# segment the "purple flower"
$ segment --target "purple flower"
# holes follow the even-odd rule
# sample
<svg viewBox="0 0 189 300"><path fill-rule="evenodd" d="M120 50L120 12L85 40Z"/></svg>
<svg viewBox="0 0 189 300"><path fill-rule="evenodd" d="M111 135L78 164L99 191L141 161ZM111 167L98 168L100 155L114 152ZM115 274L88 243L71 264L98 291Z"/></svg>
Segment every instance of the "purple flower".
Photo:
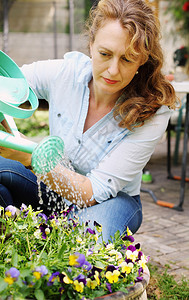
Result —
<svg viewBox="0 0 189 300"><path fill-rule="evenodd" d="M76 221L72 218L69 218L68 221L71 221L73 226L73 227L77 227L78 223L79 222L74 222Z"/></svg>
<svg viewBox="0 0 189 300"><path fill-rule="evenodd" d="M16 268L12 267L7 271L6 270L5 275L6 277L4 279L4 281L10 285L14 283L18 278L20 274L20 273Z"/></svg>
<svg viewBox="0 0 189 300"><path fill-rule="evenodd" d="M125 261L127 264L131 262L132 262L132 260L127 258L126 257Z"/></svg>
<svg viewBox="0 0 189 300"><path fill-rule="evenodd" d="M140 260L143 254L142 251L139 251L138 254L138 259Z"/></svg>
<svg viewBox="0 0 189 300"><path fill-rule="evenodd" d="M68 209L62 211L61 214L64 214L62 215L66 217L70 212L74 211L74 205L70 205Z"/></svg>
<svg viewBox="0 0 189 300"><path fill-rule="evenodd" d="M88 275L88 279L89 278L93 280L96 278L94 277L96 273L96 270L99 274L103 271L102 270L101 268L96 268L98 267L93 266L91 271Z"/></svg>
<svg viewBox="0 0 189 300"><path fill-rule="evenodd" d="M26 218L29 212L29 210L27 206L23 203L22 204L20 209L22 213L24 213L23 217Z"/></svg>
<svg viewBox="0 0 189 300"><path fill-rule="evenodd" d="M141 248L140 243L137 243L135 246L136 249L139 250Z"/></svg>
<svg viewBox="0 0 189 300"><path fill-rule="evenodd" d="M17 280L20 274L19 270L15 269L17 268L12 267L7 271L5 273L6 277L11 277Z"/></svg>
<svg viewBox="0 0 189 300"><path fill-rule="evenodd" d="M86 271L90 271L92 269L92 265L87 261L85 259L84 265L83 263L83 267Z"/></svg>
<svg viewBox="0 0 189 300"><path fill-rule="evenodd" d="M143 275L143 268L141 266L138 271L139 277L142 273Z"/></svg>
<svg viewBox="0 0 189 300"><path fill-rule="evenodd" d="M6 216L11 217L15 215L16 213L16 207L15 207L11 205L10 205L6 207L5 210L6 211L5 214Z"/></svg>
<svg viewBox="0 0 189 300"><path fill-rule="evenodd" d="M106 286L109 292L112 293L111 284L106 282Z"/></svg>
<svg viewBox="0 0 189 300"><path fill-rule="evenodd" d="M47 268L43 265L38 267L34 270L33 275L37 278L35 279L39 279L44 276L48 274L48 272Z"/></svg>
<svg viewBox="0 0 189 300"><path fill-rule="evenodd" d="M123 238L122 236L122 240L125 241L127 240L131 242L134 242L134 237L130 235L128 235L126 234Z"/></svg>
<svg viewBox="0 0 189 300"><path fill-rule="evenodd" d="M49 227L49 226L45 224L41 224L39 227L40 230L42 234L42 238L45 239L46 239L48 234L51 232L52 232L52 227Z"/></svg>
<svg viewBox="0 0 189 300"><path fill-rule="evenodd" d="M76 280L78 280L78 282L83 282L83 283L85 286L87 282L84 275L83 274L79 274L78 276L74 278L74 282Z"/></svg>
<svg viewBox="0 0 189 300"><path fill-rule="evenodd" d="M132 252L136 251L136 247L132 245L128 246L127 250L130 250Z"/></svg>
<svg viewBox="0 0 189 300"><path fill-rule="evenodd" d="M108 267L107 265L106 272L108 271L113 272L114 270L118 270L117 269L114 265L109 265Z"/></svg>
<svg viewBox="0 0 189 300"><path fill-rule="evenodd" d="M48 283L47 281L47 286L52 286L54 282L57 277L59 278L60 271L59 273L58 271L53 273L52 274L49 278Z"/></svg>
<svg viewBox="0 0 189 300"><path fill-rule="evenodd" d="M92 228L87 228L86 232L89 232L91 234L95 234L95 230L90 229Z"/></svg>
<svg viewBox="0 0 189 300"><path fill-rule="evenodd" d="M86 259L85 261L85 255L83 254L81 254L77 252L75 252L75 253L69 256L69 264L72 266L78 267L82 267L85 263Z"/></svg>
<svg viewBox="0 0 189 300"><path fill-rule="evenodd" d="M93 248L88 249L87 253L87 257L88 256L93 254L94 246L91 247Z"/></svg>
<svg viewBox="0 0 189 300"><path fill-rule="evenodd" d="M43 219L46 224L48 220L48 217L43 213L39 213L38 216L40 219L41 217L42 221Z"/></svg>
<svg viewBox="0 0 189 300"><path fill-rule="evenodd" d="M143 280L143 277L140 277L140 276L136 278L135 282L139 282Z"/></svg>

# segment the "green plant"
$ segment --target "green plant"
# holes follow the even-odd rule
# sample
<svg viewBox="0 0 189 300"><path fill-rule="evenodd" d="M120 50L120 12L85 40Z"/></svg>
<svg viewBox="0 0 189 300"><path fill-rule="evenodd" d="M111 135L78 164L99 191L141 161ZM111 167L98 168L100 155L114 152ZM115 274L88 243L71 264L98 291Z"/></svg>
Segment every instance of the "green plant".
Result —
<svg viewBox="0 0 189 300"><path fill-rule="evenodd" d="M187 44L189 45L189 1L183 0L170 0L172 1L167 1L167 8L166 12L171 14L173 16L176 26L176 31L187 40Z"/></svg>
<svg viewBox="0 0 189 300"><path fill-rule="evenodd" d="M148 265L150 273L150 281L147 290L148 299L161 300L188 300L189 298L189 282L186 278L182 278L178 283L175 279L174 276L169 274L168 272L170 267L168 265L163 268L163 270L157 267L157 265L149 264Z"/></svg>
<svg viewBox="0 0 189 300"><path fill-rule="evenodd" d="M127 292L126 288L133 285L136 282L142 280L142 275L148 259L141 251L140 244L133 245L134 240L128 228L126 233L120 237L119 232L116 233L113 242L106 243L98 241L102 236L100 224L87 222L84 224L79 224L79 219L74 216L74 209L73 207L63 211L59 214L54 213L48 217L43 213L39 211L33 211L31 206L22 205L20 211L16 214L16 207L9 205L5 210L1 207L0 228L0 295L1 299L5 299L10 295L15 299L35 299L39 300L48 299L72 299L76 300L89 298L92 299L99 296L117 291L122 291Z"/></svg>

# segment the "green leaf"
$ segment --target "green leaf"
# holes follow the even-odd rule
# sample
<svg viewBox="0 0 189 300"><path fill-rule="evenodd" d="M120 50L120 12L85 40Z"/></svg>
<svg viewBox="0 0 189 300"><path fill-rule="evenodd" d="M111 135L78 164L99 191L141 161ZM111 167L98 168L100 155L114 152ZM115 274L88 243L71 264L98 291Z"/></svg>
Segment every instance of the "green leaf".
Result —
<svg viewBox="0 0 189 300"><path fill-rule="evenodd" d="M12 256L12 264L15 268L18 264L18 254L16 250L14 250Z"/></svg>
<svg viewBox="0 0 189 300"><path fill-rule="evenodd" d="M35 290L34 294L37 300L44 300L45 298L44 294L42 290L36 289L38 290Z"/></svg>
<svg viewBox="0 0 189 300"><path fill-rule="evenodd" d="M96 267L99 268L104 269L106 265L102 262L100 261L96 261L95 264Z"/></svg>
<svg viewBox="0 0 189 300"><path fill-rule="evenodd" d="M0 292L4 291L6 288L8 284L5 282L3 278L0 278Z"/></svg>
<svg viewBox="0 0 189 300"><path fill-rule="evenodd" d="M63 254L67 247L65 243L64 243L60 249L59 253L58 254L58 258L60 258L64 255Z"/></svg>

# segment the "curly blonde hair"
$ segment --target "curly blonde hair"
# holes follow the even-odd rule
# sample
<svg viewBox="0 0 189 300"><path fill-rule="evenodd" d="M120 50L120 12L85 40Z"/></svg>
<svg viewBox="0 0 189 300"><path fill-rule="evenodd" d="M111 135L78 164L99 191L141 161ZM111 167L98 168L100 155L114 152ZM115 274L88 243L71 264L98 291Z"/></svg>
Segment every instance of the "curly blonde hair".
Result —
<svg viewBox="0 0 189 300"><path fill-rule="evenodd" d="M105 25L108 21L115 20L119 20L120 24L129 32L131 41L129 47L126 51L126 55L130 60L134 60L142 54L142 63L138 70L138 74L134 77L128 86L126 86L122 95L116 105L114 111L114 118L119 117L119 126L131 130L132 128L142 126L146 120L153 116L162 105L165 105L172 109L175 109L177 105L177 99L172 85L167 81L162 73L163 59L163 55L160 43L160 28L158 20L155 16L150 6L148 6L144 0L100 0L98 4L91 9L87 24L90 44L94 42L97 31Z"/></svg>

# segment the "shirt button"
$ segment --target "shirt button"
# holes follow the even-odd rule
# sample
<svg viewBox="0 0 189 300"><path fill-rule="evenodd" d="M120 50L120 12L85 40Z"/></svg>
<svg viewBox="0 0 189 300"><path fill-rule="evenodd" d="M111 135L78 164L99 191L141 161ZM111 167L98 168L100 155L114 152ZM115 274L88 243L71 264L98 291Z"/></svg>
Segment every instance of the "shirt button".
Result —
<svg viewBox="0 0 189 300"><path fill-rule="evenodd" d="M108 183L111 183L113 181L110 179L108 179Z"/></svg>
<svg viewBox="0 0 189 300"><path fill-rule="evenodd" d="M78 143L79 144L81 144L81 140L79 138Z"/></svg>
<svg viewBox="0 0 189 300"><path fill-rule="evenodd" d="M60 117L61 117L61 113L58 113L57 116Z"/></svg>

